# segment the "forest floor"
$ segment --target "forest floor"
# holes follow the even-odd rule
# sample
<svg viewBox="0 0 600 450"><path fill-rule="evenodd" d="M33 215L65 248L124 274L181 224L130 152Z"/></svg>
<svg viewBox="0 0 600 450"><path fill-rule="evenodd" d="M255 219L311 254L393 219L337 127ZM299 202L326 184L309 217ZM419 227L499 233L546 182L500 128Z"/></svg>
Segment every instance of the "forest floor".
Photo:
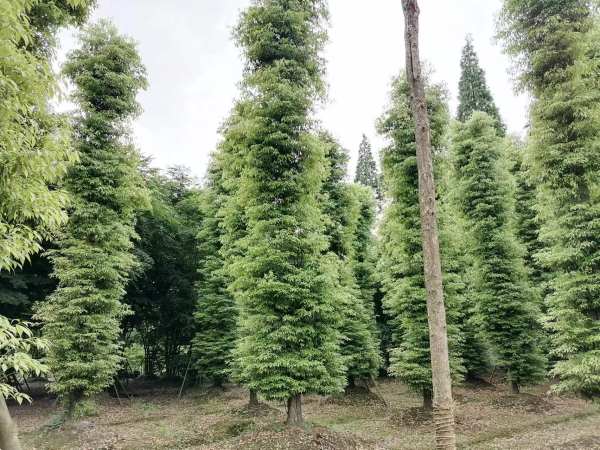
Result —
<svg viewBox="0 0 600 450"><path fill-rule="evenodd" d="M190 389L177 401L177 387L140 386L131 388L134 398L118 400L107 395L100 400L97 415L75 423L60 426L56 421L57 408L51 399L37 399L33 405L15 406L11 409L20 430L24 448L30 450L78 449L83 450L143 450L150 449L243 450L283 449L300 450L403 449L431 449L433 440L431 419L419 406L419 399L402 385L392 380L379 381L376 391L381 397L356 394L338 398L306 397L303 402L307 429L290 429L284 426L285 412L282 404L270 403L252 414L245 408L249 394L241 388L231 387L224 391L212 389ZM600 406L578 399L546 396L547 385L533 388L514 396L503 386L468 386L455 389L457 427L459 449L600 449Z"/></svg>

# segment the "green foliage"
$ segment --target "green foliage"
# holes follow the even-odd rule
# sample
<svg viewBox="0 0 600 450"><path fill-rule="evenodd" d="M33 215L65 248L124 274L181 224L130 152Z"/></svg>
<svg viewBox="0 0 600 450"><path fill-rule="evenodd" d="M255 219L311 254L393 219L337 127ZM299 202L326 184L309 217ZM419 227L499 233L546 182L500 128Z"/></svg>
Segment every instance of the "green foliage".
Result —
<svg viewBox="0 0 600 450"><path fill-rule="evenodd" d="M56 93L56 83L48 60L26 49L33 41L33 32L28 22L27 15L34 2L28 1L3 1L0 6L0 70L0 270L9 270L23 265L30 255L41 250L40 242L66 221L66 215L64 211L68 198L64 191L55 187L76 158L69 144L62 121L50 113L48 105L49 99Z"/></svg>
<svg viewBox="0 0 600 450"><path fill-rule="evenodd" d="M65 403L70 414L77 403L109 386L121 360L119 345L120 323L127 310L121 302L129 275L135 264L133 249L135 211L148 205L147 196L139 170L139 156L131 146L123 143L128 137L126 122L140 110L135 99L137 92L146 85L145 72L133 42L119 35L112 25L102 22L89 28L81 35L81 47L70 54L63 70L75 85L74 98L82 111L75 121L75 142L81 161L69 171L65 184L74 200L68 225L57 242L58 248L50 254L59 283L58 290L40 307L39 316L45 323L44 332L50 343L48 362L56 381L49 386Z"/></svg>
<svg viewBox="0 0 600 450"><path fill-rule="evenodd" d="M240 314L240 336L234 353L238 375L250 389L261 392L268 399L284 399L303 393L328 393L341 391L344 383L344 369L339 352L339 326L332 289L335 284L335 274L323 254L327 247L318 201L323 177L324 155L320 142L308 132L313 101L323 88L321 59L318 54L324 40L323 24L326 12L323 2L315 0L257 0L243 14L236 35L247 59L247 71L244 81L248 112L242 156L245 163L235 200L244 205L247 234L243 240L244 253L237 258L231 271L235 275L234 288Z"/></svg>
<svg viewBox="0 0 600 450"><path fill-rule="evenodd" d="M31 3L31 9L28 13L28 19L33 31L33 41L30 46L40 54L51 55L57 43L56 38L57 31L61 28L69 26L80 26L84 24L97 2L96 0L33 0Z"/></svg>
<svg viewBox="0 0 600 450"><path fill-rule="evenodd" d="M573 72L573 67L577 62L588 32L592 24L592 2L588 0L505 0L498 22L498 37L502 39L506 50L514 59L520 78L520 87L531 89L536 97L548 88L553 88L547 93L566 94L566 92L554 91L556 84L567 80Z"/></svg>
<svg viewBox="0 0 600 450"><path fill-rule="evenodd" d="M478 58L473 45L473 40L471 36L467 36L466 43L463 49L460 63L461 71L461 76L459 82L459 104L457 114L458 121L464 122L468 120L475 111L481 111L486 113L492 117L496 122L496 127L500 135L504 135L506 131L506 127L502 119L486 82L484 70L480 67Z"/></svg>
<svg viewBox="0 0 600 450"><path fill-rule="evenodd" d="M365 270L367 263L364 259L366 251L363 247L367 245L374 216L373 207L373 190L357 185L349 185L343 181L347 173L348 154L334 138L323 132L320 138L326 149L326 155L329 165L329 174L323 183L321 203L326 221L326 234L329 240L329 250L339 260L335 263L337 275L335 291L341 314L342 325L340 330L342 334L341 353L345 360L348 381L351 385L357 380L371 379L376 375L381 364L376 335L373 302L373 291L369 292L369 280L363 279L363 286L359 285L356 276L356 269ZM362 263L359 269L357 247L362 253Z"/></svg>
<svg viewBox="0 0 600 450"><path fill-rule="evenodd" d="M537 257L538 253L543 250L543 244L540 239L540 219L538 211L539 207L537 195L537 190L525 153L528 149L521 143L515 140L509 148L508 156L512 164L511 171L515 181L514 197L515 203L515 227L518 240L525 246L524 264L530 280L535 288L541 293L549 274L540 263Z"/></svg>
<svg viewBox="0 0 600 450"><path fill-rule="evenodd" d="M436 186L438 193L438 217L444 289L447 308L447 320L453 333L451 352L462 359L465 377L472 380L484 377L488 374L491 367L491 357L489 347L481 331L481 324L476 315L477 293L475 279L474 259L469 249L469 238L466 225L455 200L455 180L452 176L452 164L451 155L446 152L440 152L435 160ZM462 368L458 367L461 373Z"/></svg>
<svg viewBox="0 0 600 450"><path fill-rule="evenodd" d="M393 346L390 356L390 373L409 385L414 390L426 394L432 391L429 340L429 330L427 316L418 191L418 175L416 159L415 129L409 102L409 87L405 77L401 76L393 82L390 106L378 122L379 132L388 139L389 145L383 149L383 169L385 188L390 201L381 225L380 236L381 255L378 270L381 274L384 294L384 304L392 318ZM435 84L427 88L427 98L431 124L432 144L437 154L444 142L444 135L449 118L445 89ZM461 370L460 355L454 354L452 358L453 373L458 377ZM456 341L455 330L449 328L451 341Z"/></svg>
<svg viewBox="0 0 600 450"><path fill-rule="evenodd" d="M510 200L510 180L507 165L503 159L503 141L497 136L494 120L484 113L477 112L464 124L457 124L453 137L453 155L456 174L457 199L466 221L476 265L477 309L482 328L498 359L498 365L506 369L510 380L517 385L527 384L540 380L544 375L544 359L539 351L540 335L539 312L533 291L528 284L520 250L510 222L513 210Z"/></svg>
<svg viewBox="0 0 600 450"><path fill-rule="evenodd" d="M201 210L203 221L198 237L200 258L199 269L199 280L197 286L197 304L194 317L197 330L193 342L195 366L201 376L209 379L219 386L227 379L231 369L230 358L235 344L236 334L237 311L235 302L228 290L228 277L226 272L222 238L224 233L222 209L226 200L226 194L223 184L223 170L220 166L220 159L216 156L211 162L207 178L207 185L202 197Z"/></svg>
<svg viewBox="0 0 600 450"><path fill-rule="evenodd" d="M193 315L196 299L195 284L198 278L197 271L200 256L197 250L197 234L202 221L200 210L202 196L186 168L172 167L165 174L146 169L146 184L150 194L152 210L139 212L136 221L136 231L139 237L135 246L135 253L140 264L128 286L125 301L134 313L125 319L124 328L128 342L143 344L145 354L143 372L147 377L160 376L170 378L183 375L189 358L183 355L190 345L194 330Z"/></svg>
<svg viewBox="0 0 600 450"><path fill-rule="evenodd" d="M57 86L49 58L42 51L38 41L39 31L34 22L35 10L42 2L34 0L9 0L0 2L0 275L4 286L9 285L8 291L2 290L3 303L9 302L19 311L29 299L22 289L28 284L24 277L13 278L4 272L22 267L32 255L40 251L42 240L49 238L66 220L67 193L58 187L61 180L76 157L70 146L64 121L50 112L49 101L56 94ZM0 375L10 371L18 375L39 374L45 371L45 367L30 356L31 351L45 351L45 342L32 336L27 323L11 322L0 314ZM19 403L27 397L0 381L0 396L15 398ZM2 311L8 313L10 309L3 304ZM62 25L56 22L53 31ZM53 34L48 31L45 36L49 37ZM49 17L48 26L53 22ZM80 2L72 0L73 5Z"/></svg>
<svg viewBox="0 0 600 450"><path fill-rule="evenodd" d="M220 234L219 239L220 246L219 253L215 258L221 257L223 261L222 271L215 275L214 281L218 281L216 277L222 277L222 281L226 287L228 296L234 300L233 304L237 318L236 290L234 284L236 277L236 262L244 253L244 238L247 234L247 227L245 209L239 190L242 172L245 166L244 152L247 147L246 136L246 130L251 121L251 102L246 99L238 102L222 128L223 140L212 157L213 161L209 173L209 180L218 197L218 210ZM239 383L245 383L241 370L235 358L230 357L227 362L230 376ZM236 321L233 337L234 347L240 331ZM228 317L221 317L217 315L217 320L226 320L226 326L231 324ZM232 355L220 355L220 361L225 362L225 358ZM226 297L213 297L225 301ZM220 343L226 344L225 338ZM209 329L205 333L212 333Z"/></svg>
<svg viewBox="0 0 600 450"><path fill-rule="evenodd" d="M552 273L546 304L548 310L547 325L551 332L552 356L560 360L552 371L561 381L555 389L560 392L578 392L591 398L600 395L600 217L600 192L598 178L600 172L599 129L600 81L599 74L600 50L599 41L600 31L593 3L582 0L553 1L531 0L527 2L506 1L500 23L500 36L504 39L507 50L517 61L523 87L530 89L534 97L531 115L532 128L528 156L532 175L539 188L540 216L543 220L539 236L544 246L537 256L544 268Z"/></svg>
<svg viewBox="0 0 600 450"><path fill-rule="evenodd" d="M359 148L359 153L354 182L372 188L379 203L382 201L381 180L377 170L377 166L371 150L371 145L364 133Z"/></svg>
<svg viewBox="0 0 600 450"><path fill-rule="evenodd" d="M355 184L349 187L351 194L357 203L356 222L352 245L353 249L353 269L356 282L361 292L361 297L368 303L373 301L377 289L376 284L377 282L375 273L376 257L376 243L373 233L373 229L376 217L376 208L374 196L371 190L360 185Z"/></svg>
<svg viewBox="0 0 600 450"><path fill-rule="evenodd" d="M46 350L47 346L45 341L34 336L30 328L32 324L24 322L11 321L0 315L0 372L3 376L0 379L0 396L4 398L14 398L19 404L24 400L31 401L30 397L17 391L14 387L4 382L5 380L4 374L9 373L19 376L26 376L32 374L39 376L46 372L46 367L38 360L33 358L31 354L36 351L42 352Z"/></svg>

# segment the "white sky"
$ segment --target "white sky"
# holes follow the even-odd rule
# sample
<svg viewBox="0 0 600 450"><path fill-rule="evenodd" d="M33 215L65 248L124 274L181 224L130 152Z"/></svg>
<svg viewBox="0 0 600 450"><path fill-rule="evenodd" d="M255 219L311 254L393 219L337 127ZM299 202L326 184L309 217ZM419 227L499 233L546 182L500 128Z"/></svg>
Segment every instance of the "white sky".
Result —
<svg viewBox="0 0 600 450"><path fill-rule="evenodd" d="M237 21L240 11L250 4L250 0L101 0L91 19L110 18L122 32L134 38L139 44L139 51L148 70L150 87L138 97L145 111L134 124L135 141L142 152L153 157L155 165L165 168L172 165L187 165L197 177L204 174L209 155L219 140L218 128L229 112L237 95L243 67L239 51L231 41L231 30ZM329 102L319 110L319 118L352 154L352 171L363 132L371 139L375 151L384 144L375 131L375 122L387 104L391 78L402 70L404 59L403 20L400 0L329 0L331 17L330 42L326 50ZM461 50L467 33L471 33L490 88L510 132L522 133L527 117L527 99L514 93L509 73L510 62L493 41L496 15L502 0L421 0L421 55L435 70L434 78L447 84L451 94L451 110L455 112ZM72 32L62 34L59 60L77 44Z"/></svg>

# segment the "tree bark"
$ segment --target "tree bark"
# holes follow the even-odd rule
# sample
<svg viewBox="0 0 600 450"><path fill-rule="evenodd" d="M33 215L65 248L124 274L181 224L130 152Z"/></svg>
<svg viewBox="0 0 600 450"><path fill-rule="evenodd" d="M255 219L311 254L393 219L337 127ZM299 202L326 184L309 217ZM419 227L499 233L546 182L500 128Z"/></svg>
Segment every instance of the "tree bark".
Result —
<svg viewBox="0 0 600 450"><path fill-rule="evenodd" d="M0 449L5 450L22 450L18 437L18 433L17 428L12 419L3 396L0 396Z"/></svg>
<svg viewBox="0 0 600 450"><path fill-rule="evenodd" d="M519 384L515 381L512 381L511 384L511 390L513 394L519 394L520 392L520 388Z"/></svg>
<svg viewBox="0 0 600 450"><path fill-rule="evenodd" d="M423 392L423 409L428 411L432 411L433 409L433 395L432 391L428 389L424 389Z"/></svg>
<svg viewBox="0 0 600 450"><path fill-rule="evenodd" d="M402 0L405 22L405 49L407 78L411 89L411 103L415 124L415 135L417 151L417 162L419 177L419 201L420 205L424 268L430 340L436 449L456 449L455 427L448 350L446 316L443 293L442 275L436 212L436 199L430 136L430 128L426 102L424 81L422 77L419 52L419 9L417 0Z"/></svg>
<svg viewBox="0 0 600 450"><path fill-rule="evenodd" d="M296 426L300 427L304 424L303 420L302 405L302 396L299 394L289 397L287 403L287 419L286 424L289 426Z"/></svg>
<svg viewBox="0 0 600 450"><path fill-rule="evenodd" d="M257 393L255 390L250 390L249 407L252 408L259 406L258 394Z"/></svg>

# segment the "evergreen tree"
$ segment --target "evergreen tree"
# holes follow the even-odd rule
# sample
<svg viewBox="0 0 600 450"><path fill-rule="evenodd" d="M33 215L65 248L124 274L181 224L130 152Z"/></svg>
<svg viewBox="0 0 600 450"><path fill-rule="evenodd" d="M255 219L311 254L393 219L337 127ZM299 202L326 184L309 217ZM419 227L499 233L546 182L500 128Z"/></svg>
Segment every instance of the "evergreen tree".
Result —
<svg viewBox="0 0 600 450"><path fill-rule="evenodd" d="M484 70L479 66L479 60L474 48L472 36L467 36L465 45L463 48L460 64L461 70L461 76L459 82L459 101L457 117L460 122L466 122L475 111L481 111L486 113L492 117L495 121L495 125L500 135L505 135L506 129L494 100L486 82Z"/></svg>
<svg viewBox="0 0 600 450"><path fill-rule="evenodd" d="M478 320L476 312L477 294L475 285L474 268L475 264L474 259L468 247L469 240L466 225L456 198L456 181L452 175L452 162L450 152L438 152L435 162L436 182L438 192L440 244L442 257L442 268L444 276L444 291L449 306L447 315L450 325L455 326L457 335L453 337L453 352L461 356L464 367L465 377L471 380L480 379L489 373L491 366L491 359L490 350L486 340L482 333L481 321Z"/></svg>
<svg viewBox="0 0 600 450"><path fill-rule="evenodd" d="M336 265L337 273L337 285L335 289L342 316L341 332L342 336L341 352L347 368L348 387L353 388L360 382L365 382L368 389L368 382L375 377L381 364L376 335L372 297L363 296L355 274L358 263L354 245L365 245L359 242L359 221L363 220L365 200L373 195L369 188L366 192L356 185L352 187L344 182L347 171L348 153L330 136L324 132L320 138L326 148L326 154L329 164L329 174L323 185L322 203L326 219L326 234L329 239L329 251L337 257Z"/></svg>
<svg viewBox="0 0 600 450"><path fill-rule="evenodd" d="M356 200L358 209L354 236L353 239L353 269L356 282L361 292L361 296L372 309L377 287L377 282L375 273L377 256L376 249L376 242L373 233L373 227L375 222L376 208L372 192L360 185L355 184L350 187L353 196Z"/></svg>
<svg viewBox="0 0 600 450"><path fill-rule="evenodd" d="M317 139L309 133L310 115L314 100L323 90L321 59L318 54L325 40L324 22L327 12L324 3L318 0L256 0L243 14L236 33L247 60L244 96L249 100L250 120L245 139L244 166L237 195L246 208L247 235L244 239L244 253L235 263L235 288L240 315L240 335L235 352L238 375L252 391L258 391L270 399L288 400L288 424L302 424L301 395L310 392L323 394L341 391L344 383L344 369L339 352L338 321L331 289L334 277L323 254L327 244L321 224L322 218L317 204L322 182L323 149Z"/></svg>
<svg viewBox="0 0 600 450"><path fill-rule="evenodd" d="M517 59L521 73L521 87L529 90L534 98L531 114L531 131L529 153L533 177L540 190L540 215L543 221L540 235L544 248L537 257L552 273L546 304L548 311L547 323L552 334L552 356L560 360L551 372L561 380L555 390L562 392L577 392L589 397L600 396L600 263L600 202L598 176L600 169L600 152L598 148L600 124L600 80L598 76L600 61L599 29L594 3L582 0L534 0L527 2L506 0L500 22L500 37L504 39L507 51Z"/></svg>
<svg viewBox="0 0 600 450"><path fill-rule="evenodd" d="M536 289L541 293L544 285L548 278L548 272L540 265L537 255L543 250L543 245L540 239L540 220L538 212L537 190L525 154L527 149L523 143L514 140L509 149L510 153L511 171L515 181L514 197L515 201L515 224L518 241L522 243L525 249L524 262L529 278Z"/></svg>
<svg viewBox="0 0 600 450"><path fill-rule="evenodd" d="M239 322L239 306L234 282L237 276L236 261L243 257L245 245L244 239L247 235L247 219L245 213L245 206L239 190L242 173L245 167L245 160L244 155L247 148L247 127L251 125L252 119L251 102L244 98L236 104L231 114L222 128L223 139L213 157L215 170L220 173L219 182L220 203L218 214L221 220L220 255L223 260L223 280L227 288L227 292L234 300L236 316ZM249 380L244 378L244 373L235 358L231 357L228 362L231 378L242 385L248 385ZM257 407L258 402L258 394L256 390L250 388L250 395L249 408ZM233 339L235 348L238 339L243 341L237 321L236 321Z"/></svg>
<svg viewBox="0 0 600 450"><path fill-rule="evenodd" d="M360 142L358 159L354 182L372 188L378 202L382 202L382 195L380 183L380 177L378 173L376 163L372 153L371 145L367 137L363 133L361 144Z"/></svg>
<svg viewBox="0 0 600 450"><path fill-rule="evenodd" d="M209 170L201 208L203 221L198 238L201 257L199 266L198 301L194 317L197 330L193 343L195 366L201 376L208 378L219 387L228 377L230 370L230 356L235 343L237 311L234 300L228 290L228 280L226 272L222 238L224 233L222 209L226 194L223 185L223 171L218 157L213 157Z"/></svg>
<svg viewBox="0 0 600 450"><path fill-rule="evenodd" d="M127 121L138 113L140 108L136 100L137 91L146 86L145 72L134 44L130 39L121 37L112 25L102 22L89 28L81 35L81 47L70 54L63 70L75 86L74 97L81 110L74 124L76 145L81 160L69 172L66 185L73 198L73 207L68 225L58 242L59 247L51 256L59 283L58 290L40 307L39 316L44 322L44 334L51 343L48 362L55 379L50 388L64 403L70 416L85 399L109 386L121 360L119 346L120 322L127 310L121 302L129 274L136 263L131 250L135 236L134 223L136 210L147 205L147 196L139 170L139 156L131 146L123 143L128 138Z"/></svg>
<svg viewBox="0 0 600 450"><path fill-rule="evenodd" d="M466 219L468 232L472 239L472 249L476 262L477 276L476 280L478 313L486 336L498 358L498 365L506 369L508 377L515 391L522 385L539 381L544 375L544 359L539 350L540 339L539 312L534 294L528 283L520 251L510 220L513 213L510 197L510 180L506 161L502 161L503 141L497 136L494 120L484 113L477 112L464 124L457 124L453 139L453 155L457 179L458 199L462 212Z"/></svg>
<svg viewBox="0 0 600 450"><path fill-rule="evenodd" d="M415 128L410 105L408 84L404 75L394 80L390 108L380 119L378 125L379 132L388 138L389 144L383 151L383 170L386 192L390 200L380 230L381 257L379 263L379 271L383 277L384 303L392 318L393 346L390 356L390 373L405 382L409 387L423 395L424 407L432 408L432 381L423 261L418 190L418 176L416 159ZM430 86L427 93L434 149L440 149L448 122L448 113L444 88L437 86ZM460 357L454 354L452 363L455 375L459 376L461 369ZM451 329L450 341L456 341L456 330ZM448 298L447 303L451 304L452 300Z"/></svg>

